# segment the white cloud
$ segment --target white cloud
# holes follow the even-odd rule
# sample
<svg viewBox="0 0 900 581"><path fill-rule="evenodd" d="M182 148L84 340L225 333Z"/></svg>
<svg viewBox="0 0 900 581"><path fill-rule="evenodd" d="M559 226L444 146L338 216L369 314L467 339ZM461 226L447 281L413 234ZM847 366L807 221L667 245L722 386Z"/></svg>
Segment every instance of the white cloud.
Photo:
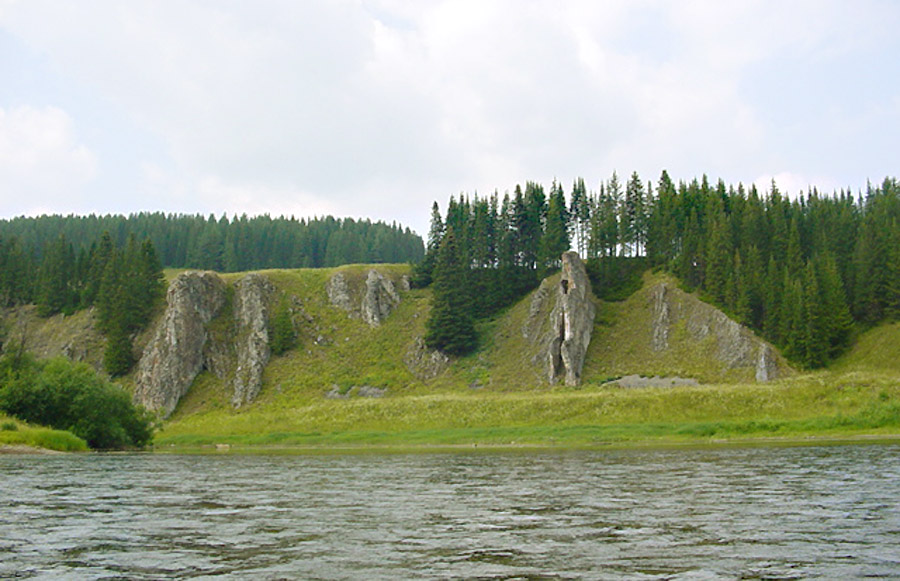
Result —
<svg viewBox="0 0 900 581"><path fill-rule="evenodd" d="M756 178L753 182L761 195L771 192L773 181L781 195L794 199L799 196L808 194L812 189L816 189L820 194L831 194L843 188L849 187L853 190L861 188L866 184L840 184L828 176L811 176L799 174L788 171L783 171L773 174L765 174Z"/></svg>
<svg viewBox="0 0 900 581"><path fill-rule="evenodd" d="M864 123L848 124L845 106L829 117L793 115L826 96L783 92L768 71L782 65L783 79L800 70L845 59L851 65L883 50L885 76L896 70L892 36L900 12L889 4L873 2L805 1L694 2L469 0L421 2L387 0L229 3L186 0L179 2L55 2L31 0L0 6L0 25L51 62L57 75L111 103L162 142L169 158L146 160L166 171L146 173L141 202L149 210L162 203L168 211L236 211L221 204L245 205L247 212L309 207L341 214L403 219L423 232L431 200L462 192L503 190L527 179L569 182L580 174L592 184L616 170L654 180L665 167L676 180L702 174L745 183L788 167L793 174L847 182L846 176L832 176L829 156L849 155L844 144L864 144L863 133L882 122L897 132L896 89L889 102L877 101ZM825 142L840 131L842 147L827 151L805 146ZM840 82L841 73L819 66Z"/></svg>
<svg viewBox="0 0 900 581"><path fill-rule="evenodd" d="M0 200L4 213L36 213L49 206L54 205L57 211L73 207L83 187L96 176L98 163L95 154L86 146L78 142L72 120L64 111L53 107L36 108L28 106L20 106L7 109L0 107Z"/></svg>

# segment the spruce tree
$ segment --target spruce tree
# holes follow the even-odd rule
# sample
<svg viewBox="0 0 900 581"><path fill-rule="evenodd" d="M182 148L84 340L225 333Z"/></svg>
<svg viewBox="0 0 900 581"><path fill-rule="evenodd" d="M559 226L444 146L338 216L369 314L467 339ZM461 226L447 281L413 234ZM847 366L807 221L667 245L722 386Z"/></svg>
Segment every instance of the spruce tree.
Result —
<svg viewBox="0 0 900 581"><path fill-rule="evenodd" d="M733 270L733 253L724 214L714 218L708 243L705 263L706 267L704 279L704 287L715 302L721 305L726 303L727 293L727 282L729 273Z"/></svg>
<svg viewBox="0 0 900 581"><path fill-rule="evenodd" d="M74 309L77 299L72 289L75 257L73 248L64 235L60 235L53 243L49 244L44 254L38 278L38 291L37 295L38 315L45 317L61 312L69 313Z"/></svg>
<svg viewBox="0 0 900 581"><path fill-rule="evenodd" d="M827 358L833 358L840 354L848 345L852 329L853 322L843 288L836 261L833 255L828 252L816 258L815 267L819 291L819 297L818 301L821 307L822 319L822 333L827 344Z"/></svg>
<svg viewBox="0 0 900 581"><path fill-rule="evenodd" d="M437 254L444 234L445 226L441 216L438 203L435 201L432 206L431 215L431 222L424 259L418 264L414 268L411 281L412 285L417 288L423 288L428 286L432 283L434 266L436 261Z"/></svg>
<svg viewBox="0 0 900 581"><path fill-rule="evenodd" d="M539 262L545 268L558 268L561 263L561 255L569 249L570 245L569 230L568 226L569 221L563 189L554 182L549 201L545 229L540 243Z"/></svg>
<svg viewBox="0 0 900 581"><path fill-rule="evenodd" d="M478 342L470 307L467 282L467 269L462 262L454 231L451 227L446 233L439 249L434 272L432 307L426 326L427 330L425 341L429 348L439 350L449 355L462 356L474 350Z"/></svg>

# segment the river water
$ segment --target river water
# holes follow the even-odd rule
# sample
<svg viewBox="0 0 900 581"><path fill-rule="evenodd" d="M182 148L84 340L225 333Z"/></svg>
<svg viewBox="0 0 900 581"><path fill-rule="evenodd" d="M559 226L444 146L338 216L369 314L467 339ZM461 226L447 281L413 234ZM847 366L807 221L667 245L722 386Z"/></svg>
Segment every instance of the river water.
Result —
<svg viewBox="0 0 900 581"><path fill-rule="evenodd" d="M228 579L701 579L900 578L900 445L531 453L467 453L384 455L260 456L81 455L0 457L0 578L95 579L223 578Z"/></svg>

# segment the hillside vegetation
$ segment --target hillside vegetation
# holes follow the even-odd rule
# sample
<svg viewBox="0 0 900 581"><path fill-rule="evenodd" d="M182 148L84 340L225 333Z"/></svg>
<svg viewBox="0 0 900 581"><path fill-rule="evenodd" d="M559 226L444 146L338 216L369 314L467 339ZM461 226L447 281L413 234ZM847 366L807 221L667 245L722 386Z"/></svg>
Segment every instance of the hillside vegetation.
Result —
<svg viewBox="0 0 900 581"><path fill-rule="evenodd" d="M157 450L181 450L217 444L251 448L416 447L486 445L589 446L644 443L688 443L782 438L888 436L900 432L900 382L887 354L875 355L867 345L900 343L900 327L890 324L863 335L857 345L829 370L793 375L765 384L754 383L747 371L728 370L708 356L685 334L673 333L667 353L652 353L648 289L671 278L647 274L641 290L619 304L597 300L598 314L580 388L549 385L533 359L534 348L521 332L530 319L543 316L531 311L532 294L492 318L479 322L480 348L472 354L452 361L442 373L431 379L417 378L404 363L425 331L430 289L416 289L403 293L401 303L381 326L373 328L330 304L323 288L337 271L351 280L361 281L370 267L357 265L337 269L265 271L281 292L299 297L304 311L297 348L272 359L265 371L263 388L256 402L237 411L231 408L225 384L210 373L203 372L156 439ZM625 374L679 376L700 380L699 386L623 388L605 382ZM383 397L360 397L366 386L385 390ZM394 276L408 272L408 266L377 267Z"/></svg>

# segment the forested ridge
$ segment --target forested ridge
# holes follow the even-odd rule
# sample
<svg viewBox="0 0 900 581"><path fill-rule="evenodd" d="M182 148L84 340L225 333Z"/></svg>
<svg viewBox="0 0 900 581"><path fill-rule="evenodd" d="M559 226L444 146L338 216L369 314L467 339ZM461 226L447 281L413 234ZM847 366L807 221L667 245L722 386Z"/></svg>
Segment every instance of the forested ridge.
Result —
<svg viewBox="0 0 900 581"><path fill-rule="evenodd" d="M99 328L108 339L104 365L112 376L128 372L133 364L132 341L134 334L144 328L164 293L162 266L222 271L233 271L278 268L331 266L351 263L408 262L421 260L424 250L421 238L408 229L376 222L326 217L308 220L264 216L229 218L142 213L126 216L46 216L0 220L0 307L34 303L42 317L96 306Z"/></svg>
<svg viewBox="0 0 900 581"><path fill-rule="evenodd" d="M676 184L664 170L656 183L643 180L636 172L623 184L615 173L595 191L588 191L582 179L576 179L567 195L561 184L554 182L548 191L532 181L504 195L451 197L443 217L435 201L425 258L415 272L414 282L422 286L435 282L434 313L426 340L431 347L462 354L477 347L471 319L460 315L461 311L483 318L521 297L558 266L560 253L573 246L587 261L597 295L618 299L638 281L641 270L652 267L674 273L685 285L780 347L789 359L810 369L824 365L848 346L855 328L900 317L900 185L893 177L854 193L848 190L824 194L813 188L796 197L786 197L774 184L763 194L754 186L711 184L706 177ZM447 338L445 320L467 323Z"/></svg>
<svg viewBox="0 0 900 581"><path fill-rule="evenodd" d="M48 245L61 236L72 245L76 253L87 250L107 231L115 245L123 246L131 235L140 240L149 239L157 249L161 263L167 268L190 268L228 272L276 268L326 267L354 263L401 263L421 261L424 251L422 239L409 229L396 224L329 217L306 219L263 216L211 216L153 213L140 213L127 216L113 215L19 217L0 221L0 243L13 244L30 260L39 261Z"/></svg>

